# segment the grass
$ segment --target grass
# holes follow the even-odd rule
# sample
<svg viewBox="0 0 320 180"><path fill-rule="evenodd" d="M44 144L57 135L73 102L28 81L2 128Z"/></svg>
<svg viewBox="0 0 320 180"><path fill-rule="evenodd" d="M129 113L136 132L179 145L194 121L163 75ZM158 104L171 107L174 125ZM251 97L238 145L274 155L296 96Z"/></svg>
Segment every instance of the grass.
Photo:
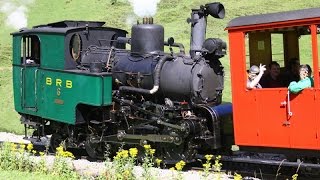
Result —
<svg viewBox="0 0 320 180"><path fill-rule="evenodd" d="M20 123L18 114L15 112L13 104L13 100L12 81L12 71L10 67L0 67L0 96L1 94L0 101L1 106L0 111L0 121L2 124L0 127L0 131L8 132L12 132L20 134L24 133L23 132L23 127Z"/></svg>
<svg viewBox="0 0 320 180"><path fill-rule="evenodd" d="M49 174L49 175L42 174L30 172L23 172L16 170L0 170L0 175L1 179L10 180L15 180L19 179L28 180L45 180L43 179L50 180L60 180L64 178L61 178L61 177ZM63 179L66 180L66 178Z"/></svg>
<svg viewBox="0 0 320 180"><path fill-rule="evenodd" d="M63 0L49 1L33 0L35 1L27 6L28 27L30 28L35 25L44 24L67 19L72 20L91 20L106 21L107 26L122 28L129 32L131 27L129 21L136 22L137 18L127 0L116 0L114 5L110 5L113 0ZM276 12L287 10L293 10L305 8L320 7L320 1L316 0L301 0L285 1L271 0L258 0L254 1L248 0L221 0L220 2L225 5L226 15L224 19L220 20L209 17L208 20L207 37L218 37L228 42L227 31L224 30L230 20L238 16ZM11 66L11 38L10 33L16 31L6 26L4 22L6 15L0 13L0 100L0 121L2 125L0 129L2 131L21 132L22 127L19 123L18 117L13 108L12 86L11 79L11 70L7 68ZM197 8L206 3L212 2L212 0L162 0L158 6L158 10L154 18L155 23L164 25L165 31L165 38L174 37L176 42L183 43L188 51L189 48L190 30L190 24L186 24L186 20L190 15L190 9ZM229 61L228 55L221 60L226 72L225 80L224 101L232 101L230 84ZM13 0L17 5L21 4L22 0ZM308 55L301 54L302 58L308 58Z"/></svg>

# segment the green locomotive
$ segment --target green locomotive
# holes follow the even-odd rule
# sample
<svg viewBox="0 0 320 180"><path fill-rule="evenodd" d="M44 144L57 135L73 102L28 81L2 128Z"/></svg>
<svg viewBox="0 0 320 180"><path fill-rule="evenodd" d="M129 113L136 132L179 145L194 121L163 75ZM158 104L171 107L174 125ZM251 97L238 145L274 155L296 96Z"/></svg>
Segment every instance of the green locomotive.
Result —
<svg viewBox="0 0 320 180"><path fill-rule="evenodd" d="M21 120L26 128L35 128L33 136L38 138L52 134L50 144L53 150L64 140L68 147L85 148L91 157L102 157L107 144L111 144L112 150L117 151L120 145L136 146L152 143L152 146L157 148L157 155L169 162L183 159L190 162L195 159L196 155L208 150L216 150L223 147L221 117L231 114L231 104L221 104L222 98L224 72L220 60L225 54L226 44L220 38L212 38L204 39L206 30L206 19L209 14L218 18L224 18L224 9L221 3L211 3L193 10L190 19L192 35L190 55L185 53L183 44L175 43L173 37L164 42L164 31L162 26L153 24L153 18L144 18L143 23L132 26L132 37L127 39L125 30L107 27L103 27L104 22L82 21L64 21L36 26L31 29L23 29L13 34L13 72L15 109L21 116ZM171 47L178 47L181 51L175 54ZM164 46L169 46L170 52L164 52ZM131 50L126 50L126 44L130 44Z"/></svg>

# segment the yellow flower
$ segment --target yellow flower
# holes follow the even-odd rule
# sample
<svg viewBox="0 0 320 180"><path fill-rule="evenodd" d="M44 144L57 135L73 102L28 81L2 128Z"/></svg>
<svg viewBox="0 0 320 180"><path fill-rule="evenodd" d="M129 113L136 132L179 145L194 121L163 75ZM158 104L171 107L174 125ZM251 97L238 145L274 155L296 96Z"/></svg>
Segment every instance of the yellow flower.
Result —
<svg viewBox="0 0 320 180"><path fill-rule="evenodd" d="M155 149L151 149L147 152L151 155L153 155L155 153Z"/></svg>
<svg viewBox="0 0 320 180"><path fill-rule="evenodd" d="M36 150L32 150L32 154L34 155L38 152Z"/></svg>
<svg viewBox="0 0 320 180"><path fill-rule="evenodd" d="M56 148L56 150L58 154L63 152L63 148L64 147L60 146Z"/></svg>
<svg viewBox="0 0 320 180"><path fill-rule="evenodd" d="M203 167L206 169L209 169L211 165L211 163L206 163L204 165L203 163Z"/></svg>
<svg viewBox="0 0 320 180"><path fill-rule="evenodd" d="M168 170L176 170L174 169L176 168L172 167Z"/></svg>
<svg viewBox="0 0 320 180"><path fill-rule="evenodd" d="M234 176L234 180L242 180L242 176L239 174L235 173Z"/></svg>
<svg viewBox="0 0 320 180"><path fill-rule="evenodd" d="M186 164L182 159L181 162L180 160L177 164L176 162L175 168L179 171L181 171Z"/></svg>
<svg viewBox="0 0 320 180"><path fill-rule="evenodd" d="M162 162L162 160L157 158L156 160L155 160L158 167L159 167L161 162Z"/></svg>
<svg viewBox="0 0 320 180"><path fill-rule="evenodd" d="M44 156L45 153L43 152L39 152L39 154L41 157Z"/></svg>
<svg viewBox="0 0 320 180"><path fill-rule="evenodd" d="M20 149L23 149L24 150L26 146L24 144L20 144Z"/></svg>
<svg viewBox="0 0 320 180"><path fill-rule="evenodd" d="M136 157L138 153L138 149L136 148L130 148L129 151L130 156L133 158L135 158Z"/></svg>
<svg viewBox="0 0 320 180"><path fill-rule="evenodd" d="M27 146L28 153L29 151L30 153L33 148L33 144L29 143Z"/></svg>
<svg viewBox="0 0 320 180"><path fill-rule="evenodd" d="M147 151L152 148L151 147L150 145L149 145L144 145L145 150Z"/></svg>
<svg viewBox="0 0 320 180"><path fill-rule="evenodd" d="M17 149L17 145L15 143L11 143L10 145L11 147L11 151L16 151Z"/></svg>
<svg viewBox="0 0 320 180"><path fill-rule="evenodd" d="M213 155L205 155L205 158L208 160L206 161L210 161L213 157Z"/></svg>
<svg viewBox="0 0 320 180"><path fill-rule="evenodd" d="M127 158L129 155L129 151L127 150L123 150L122 152L122 156L123 158Z"/></svg>

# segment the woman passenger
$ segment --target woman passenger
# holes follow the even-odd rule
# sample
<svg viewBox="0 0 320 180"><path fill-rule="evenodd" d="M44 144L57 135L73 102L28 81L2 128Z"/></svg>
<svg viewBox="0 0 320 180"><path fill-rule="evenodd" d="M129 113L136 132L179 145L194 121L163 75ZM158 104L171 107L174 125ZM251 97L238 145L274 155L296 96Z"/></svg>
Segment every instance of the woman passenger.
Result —
<svg viewBox="0 0 320 180"><path fill-rule="evenodd" d="M302 91L303 89L312 87L313 85L313 80L311 76L311 69L309 65L305 65L301 65L299 69L299 73L300 79L298 82L294 81L290 83L288 88L290 92L296 94ZM309 66L309 69L308 67Z"/></svg>

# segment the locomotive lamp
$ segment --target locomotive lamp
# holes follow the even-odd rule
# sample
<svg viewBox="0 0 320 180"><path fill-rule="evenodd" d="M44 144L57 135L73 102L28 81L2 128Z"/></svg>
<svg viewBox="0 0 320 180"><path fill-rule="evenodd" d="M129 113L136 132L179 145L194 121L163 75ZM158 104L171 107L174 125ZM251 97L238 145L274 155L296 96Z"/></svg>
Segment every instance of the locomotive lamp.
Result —
<svg viewBox="0 0 320 180"><path fill-rule="evenodd" d="M203 7L204 6L200 7L206 14L210 14L212 16L216 18L223 19L225 15L225 10L223 5L219 3L209 3L207 4Z"/></svg>
<svg viewBox="0 0 320 180"><path fill-rule="evenodd" d="M190 53L191 57L193 57L197 54L201 52L204 41L205 41L206 35L207 17L209 14L214 17L219 19L223 19L225 15L225 11L224 6L220 3L217 2L213 3L209 3L205 5L200 6L200 9L192 9L191 18L188 18L186 22L191 23L191 28L190 49Z"/></svg>

